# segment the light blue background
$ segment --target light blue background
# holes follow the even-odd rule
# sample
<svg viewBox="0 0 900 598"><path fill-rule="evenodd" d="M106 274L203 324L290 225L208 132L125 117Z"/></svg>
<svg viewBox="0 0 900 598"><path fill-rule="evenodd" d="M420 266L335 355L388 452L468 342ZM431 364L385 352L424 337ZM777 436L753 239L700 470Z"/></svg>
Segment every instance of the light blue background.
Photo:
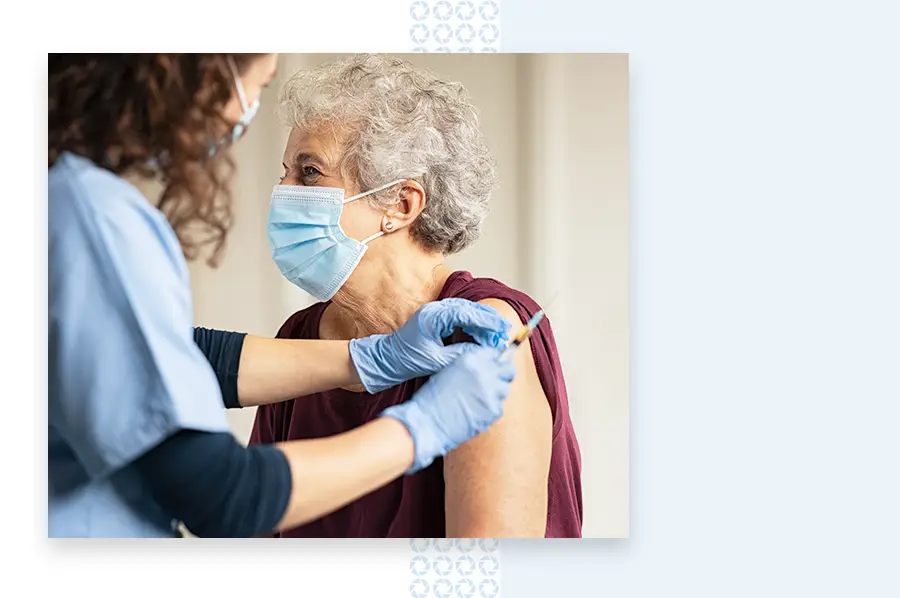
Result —
<svg viewBox="0 0 900 598"><path fill-rule="evenodd" d="M900 587L900 223L900 4L887 2L824 3L802 2L537 2L521 0L502 3L502 52L605 51L630 53L631 89L632 380L631 539L620 541L502 541L502 593L505 598L560 596L899 596Z"/></svg>
<svg viewBox="0 0 900 598"><path fill-rule="evenodd" d="M631 54L632 365L631 538L626 541L502 542L502 598L583 596L624 597L899 596L900 505L900 231L900 9L896 2L727 2L505 0L501 7L502 51L611 51ZM140 14L141 28L110 27L98 17L73 28L62 5L51 19L19 19L41 25L19 45L7 78L35 94L33 101L18 102L4 156L11 172L35 175L9 177L7 234L0 235L8 280L21 286L5 297L18 355L36 364L31 378L12 360L7 394L25 403L6 430L8 446L32 446L33 462L7 450L7 476L26 492L8 492L8 541L15 544L16 562L31 560L40 568L18 565L7 579L63 595L75 587L90 587L94 597L171 595L270 595L289 570L297 595L401 596L409 586L407 543L340 540L308 543L224 542L50 543L39 540L46 531L45 425L45 384L46 219L44 155L44 40L53 40L57 50L145 51L164 29L175 39L195 40L194 50L215 47L235 26L232 12L163 4ZM257 50L282 40L282 51L396 50L409 44L409 1L387 12L381 3L361 2L352 11L341 1L308 9L261 7L241 13L240 39L258 36ZM37 260L19 259L33 230ZM309 19L289 36L284 19ZM395 40L378 47L365 33ZM33 428L18 421L19 412L33 415Z"/></svg>

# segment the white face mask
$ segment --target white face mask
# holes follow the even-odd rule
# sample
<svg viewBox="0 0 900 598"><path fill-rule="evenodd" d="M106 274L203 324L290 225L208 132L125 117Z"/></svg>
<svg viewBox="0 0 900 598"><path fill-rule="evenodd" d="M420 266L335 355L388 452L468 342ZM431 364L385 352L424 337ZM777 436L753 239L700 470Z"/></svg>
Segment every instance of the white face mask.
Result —
<svg viewBox="0 0 900 598"><path fill-rule="evenodd" d="M369 242L385 233L380 230L361 241L347 237L339 223L343 205L391 187L407 179L400 179L344 200L344 189L336 188L278 185L273 190L267 224L267 233L273 258L282 273L289 281L323 302L331 299L353 272L365 253Z"/></svg>
<svg viewBox="0 0 900 598"><path fill-rule="evenodd" d="M210 142L210 147L209 152L211 156L215 154L219 147L227 143L234 144L239 140L246 130L259 108L259 99L255 100L252 104L248 104L244 88L237 68L232 58L228 55L227 60L235 85L243 112L237 123L233 127L231 132L221 139L217 141Z"/></svg>
<svg viewBox="0 0 900 598"><path fill-rule="evenodd" d="M242 115L231 131L223 138L216 141L212 140L207 142L209 158L214 156L220 147L227 143L234 144L243 135L259 108L259 100L257 99L252 105L248 104L244 88L237 69L232 58L228 55L227 60L236 88L243 111ZM155 170L168 161L168 155L162 154L159 159L152 157L148 159L147 166Z"/></svg>

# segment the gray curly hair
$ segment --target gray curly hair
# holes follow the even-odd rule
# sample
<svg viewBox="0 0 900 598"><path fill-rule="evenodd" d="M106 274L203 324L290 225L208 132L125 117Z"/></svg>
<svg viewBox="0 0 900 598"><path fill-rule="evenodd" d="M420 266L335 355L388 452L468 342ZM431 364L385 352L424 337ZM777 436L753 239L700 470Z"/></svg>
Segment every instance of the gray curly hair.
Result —
<svg viewBox="0 0 900 598"><path fill-rule="evenodd" d="M495 164L480 131L477 114L468 94L461 84L444 80L432 73L401 60L378 55L355 55L346 59L297 73L282 88L278 115L286 125L310 131L318 131L329 128L340 133L345 149L340 166L341 174L365 191L400 178L417 180L425 190L426 206L410 229L411 236L427 248L447 255L462 251L479 237L495 181ZM396 203L396 194L385 191L369 197L374 204L386 208Z"/></svg>

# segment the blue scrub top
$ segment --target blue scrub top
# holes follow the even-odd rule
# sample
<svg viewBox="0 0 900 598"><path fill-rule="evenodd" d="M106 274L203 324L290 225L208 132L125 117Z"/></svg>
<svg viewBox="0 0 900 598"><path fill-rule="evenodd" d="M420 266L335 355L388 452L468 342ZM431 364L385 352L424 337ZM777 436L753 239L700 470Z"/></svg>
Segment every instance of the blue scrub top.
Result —
<svg viewBox="0 0 900 598"><path fill-rule="evenodd" d="M133 461L181 428L214 432L229 431L218 383L209 363L193 341L193 313L187 266L176 235L163 215L132 185L86 159L65 153L49 171L49 356L48 447L49 537L171 537L177 535L177 523L154 502L134 470Z"/></svg>

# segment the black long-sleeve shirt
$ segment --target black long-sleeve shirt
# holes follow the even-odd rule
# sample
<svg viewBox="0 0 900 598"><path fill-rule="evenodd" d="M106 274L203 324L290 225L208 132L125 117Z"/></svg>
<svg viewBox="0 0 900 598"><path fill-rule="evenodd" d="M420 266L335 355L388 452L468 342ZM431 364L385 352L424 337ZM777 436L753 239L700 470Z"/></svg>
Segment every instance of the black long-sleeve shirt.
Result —
<svg viewBox="0 0 900 598"><path fill-rule="evenodd" d="M212 537L247 537L270 533L283 516L292 492L292 477L289 465L283 453L271 446L261 445L245 448L238 443L231 434L182 430L153 448L136 461L136 465L156 500L172 516L182 521L194 535ZM222 393L224 405L229 408L240 407L237 384L239 367L245 334L202 328L194 328L194 340L215 371Z"/></svg>
<svg viewBox="0 0 900 598"><path fill-rule="evenodd" d="M237 383L239 366L244 342L246 334L205 328L201 327L194 327L194 338L195 342L210 363L217 377L222 394L224 404L226 408L240 408Z"/></svg>

